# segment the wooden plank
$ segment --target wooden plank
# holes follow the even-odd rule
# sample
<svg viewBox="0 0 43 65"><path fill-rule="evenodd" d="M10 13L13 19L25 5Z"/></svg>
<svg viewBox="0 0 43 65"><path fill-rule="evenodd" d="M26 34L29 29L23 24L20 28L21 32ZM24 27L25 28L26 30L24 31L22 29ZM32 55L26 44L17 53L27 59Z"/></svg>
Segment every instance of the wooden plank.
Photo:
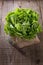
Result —
<svg viewBox="0 0 43 65"><path fill-rule="evenodd" d="M40 50L41 52L40 48L40 44L36 45L34 45L33 52L33 57L35 61L35 65L39 64L38 65L40 64L40 54L41 54ZM39 12L40 17L39 21L42 26L42 22L40 9L40 4L38 0L34 2L33 1L34 6L33 9L34 7L36 8L34 9L37 10L38 14ZM42 37L39 33L39 38L41 36ZM36 3L36 7L35 7L35 2ZM42 43L41 41L40 43ZM31 51L31 53L32 53L32 52ZM35 56L35 57L34 58L34 56Z"/></svg>
<svg viewBox="0 0 43 65"><path fill-rule="evenodd" d="M1 25L2 23L1 27L1 31L0 43L1 43L0 46L2 45L2 49L3 47L5 48L5 46L3 46L1 39L2 40L4 40L3 43L6 45L6 48L9 46L5 44L7 44L7 40L5 43L4 41L5 41L5 36L4 27L5 21L5 17L7 13L7 2L6 1L2 1L2 13L1 11L2 16ZM8 63L6 62L10 61L9 60L9 56L6 55L8 55L8 53L5 53L4 48L3 51L0 47L0 51L1 49L2 51L0 55L0 61L1 59L0 63L2 63L0 65L4 65L2 64L7 65ZM7 60L7 58L8 57L8 61Z"/></svg>
<svg viewBox="0 0 43 65"><path fill-rule="evenodd" d="M7 5L6 1L2 1L3 5L2 3L2 20L1 24L2 22L1 33L2 37L6 38L5 37L4 27L5 21L5 17L7 13Z"/></svg>
<svg viewBox="0 0 43 65"><path fill-rule="evenodd" d="M41 33L40 34L40 41L41 39L40 46L40 64L38 65L43 65L43 32ZM43 0L41 1L42 0L39 1L40 5L40 10L41 16L42 26L42 30L43 28Z"/></svg>
<svg viewBox="0 0 43 65"><path fill-rule="evenodd" d="M6 51L4 50L4 51L2 51L3 52L3 58L2 59L3 59L5 54L7 55L6 60L4 59L4 61L2 60L4 64L4 65L8 64L8 65L11 65L11 63L10 63L10 57L12 53L11 53L12 51L11 51L11 48L10 49L9 42L7 43L7 40L8 40L8 36L5 34L5 32L4 32L4 25L6 21L5 21L5 16L7 15L8 12L12 10L11 8L12 7L12 1L3 1L3 6L2 6L2 29L1 29L1 33L3 38L3 40L6 40L5 45L6 46ZM8 44L6 45L6 44ZM4 54L4 53L6 53ZM4 52L5 51L5 52ZM7 63L6 63L7 62Z"/></svg>
<svg viewBox="0 0 43 65"><path fill-rule="evenodd" d="M0 20L0 38L1 36L1 21L3 20Z"/></svg>
<svg viewBox="0 0 43 65"><path fill-rule="evenodd" d="M5 16L7 16L8 13L14 10L13 4L14 6L13 1L13 0L10 1L11 0L6 1L7 6L7 10L5 6L6 14ZM5 35L5 39L8 39L9 37L9 35L6 35L6 32ZM6 21L5 20L5 22L6 22Z"/></svg>
<svg viewBox="0 0 43 65"><path fill-rule="evenodd" d="M19 8L19 5L20 1L14 1L14 10L17 8Z"/></svg>
<svg viewBox="0 0 43 65"><path fill-rule="evenodd" d="M2 24L1 26L2 18L2 1L0 1L0 37L1 35L1 28Z"/></svg>
<svg viewBox="0 0 43 65"><path fill-rule="evenodd" d="M40 10L41 14L42 24L42 28L43 26L43 1L39 1L40 5Z"/></svg>
<svg viewBox="0 0 43 65"><path fill-rule="evenodd" d="M15 10L14 9L14 3L13 5L14 1L7 1L8 7L8 12Z"/></svg>
<svg viewBox="0 0 43 65"><path fill-rule="evenodd" d="M3 17L1 16L2 14L2 1L0 1L0 19Z"/></svg>

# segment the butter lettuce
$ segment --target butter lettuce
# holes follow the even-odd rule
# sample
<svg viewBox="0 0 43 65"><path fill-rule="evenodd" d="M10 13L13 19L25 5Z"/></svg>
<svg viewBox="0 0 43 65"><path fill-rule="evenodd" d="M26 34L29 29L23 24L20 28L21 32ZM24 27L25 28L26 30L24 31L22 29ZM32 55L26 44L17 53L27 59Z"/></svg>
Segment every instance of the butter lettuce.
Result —
<svg viewBox="0 0 43 65"><path fill-rule="evenodd" d="M35 37L40 31L41 33L41 26L38 21L39 17L39 14L36 12L30 9L26 9L18 8L14 11L12 12L8 12L10 13L6 16L5 20L6 18L6 22L4 28L5 32L11 36L16 36L27 39L31 39Z"/></svg>

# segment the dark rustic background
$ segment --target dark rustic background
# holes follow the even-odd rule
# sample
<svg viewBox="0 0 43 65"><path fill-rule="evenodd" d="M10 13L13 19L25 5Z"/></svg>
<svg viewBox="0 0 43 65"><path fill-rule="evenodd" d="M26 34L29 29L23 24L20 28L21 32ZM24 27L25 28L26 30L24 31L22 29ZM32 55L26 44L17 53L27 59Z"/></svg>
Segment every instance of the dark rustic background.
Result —
<svg viewBox="0 0 43 65"><path fill-rule="evenodd" d="M4 31L5 17L7 13L8 12L13 10L18 7L25 8L31 8L39 13L40 16L39 21L42 26L42 30L43 28L43 0L0 0L0 65L43 65L43 33L40 33L39 36L41 42L40 43L36 45L32 45L28 47L26 47L22 49L26 54L26 56L22 54L15 48L11 45L9 44L8 40L9 36L6 35Z"/></svg>

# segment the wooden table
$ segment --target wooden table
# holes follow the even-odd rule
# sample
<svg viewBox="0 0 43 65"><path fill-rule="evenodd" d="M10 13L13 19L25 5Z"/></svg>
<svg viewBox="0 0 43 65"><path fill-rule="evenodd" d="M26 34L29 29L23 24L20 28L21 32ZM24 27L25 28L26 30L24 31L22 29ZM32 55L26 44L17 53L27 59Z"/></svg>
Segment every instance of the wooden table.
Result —
<svg viewBox="0 0 43 65"><path fill-rule="evenodd" d="M39 13L40 17L39 22L42 26L43 29L43 0L1 0L3 1L0 0L0 65L43 65L43 33L40 34L39 37L41 41L40 44L34 45L32 45L28 47L26 47L22 49L26 54L26 56L22 54L15 48L10 44L9 43L7 39L9 39L9 36L5 34L4 29L5 19L4 19L8 12L13 10L18 7L25 8L31 8Z"/></svg>

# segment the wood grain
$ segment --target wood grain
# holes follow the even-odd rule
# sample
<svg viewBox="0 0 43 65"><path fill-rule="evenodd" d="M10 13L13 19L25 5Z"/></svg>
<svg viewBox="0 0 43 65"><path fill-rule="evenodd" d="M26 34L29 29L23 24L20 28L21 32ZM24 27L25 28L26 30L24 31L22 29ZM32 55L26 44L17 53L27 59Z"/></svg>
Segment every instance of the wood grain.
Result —
<svg viewBox="0 0 43 65"><path fill-rule="evenodd" d="M4 30L5 18L5 17L7 14L9 12L16 9L17 8L21 7L22 8L31 8L39 13L40 17L39 21L41 25L43 25L43 1L41 0L26 0L28 1L24 0L10 0L12 1L8 0L4 0L2 1L0 0L0 21L1 29L1 33L0 37L1 35L0 40L0 65L43 65L43 33L39 33L41 34L39 36L41 41L40 44L34 45L29 46L31 47L26 47L22 49L26 54L26 56L24 56L16 49L9 44L8 40L9 38L8 39L9 36L5 34ZM43 27L43 26L42 26L42 27Z"/></svg>
<svg viewBox="0 0 43 65"><path fill-rule="evenodd" d="M40 48L40 64L38 65L43 65L43 31L40 35L40 41L41 39ZM40 5L40 8L41 16L42 28L43 30L43 1L39 1Z"/></svg>
<svg viewBox="0 0 43 65"><path fill-rule="evenodd" d="M1 22L2 20L1 21L2 17L2 13L1 15L2 11L2 1L0 1L0 36L1 34Z"/></svg>

